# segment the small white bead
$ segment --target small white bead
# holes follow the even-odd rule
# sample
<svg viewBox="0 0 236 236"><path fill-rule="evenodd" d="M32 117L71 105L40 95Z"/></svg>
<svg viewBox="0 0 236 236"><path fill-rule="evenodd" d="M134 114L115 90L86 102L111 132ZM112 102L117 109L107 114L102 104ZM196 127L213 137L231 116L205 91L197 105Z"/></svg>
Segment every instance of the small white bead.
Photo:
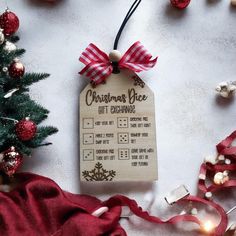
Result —
<svg viewBox="0 0 236 236"><path fill-rule="evenodd" d="M219 161L224 161L225 160L225 156L223 155L219 155L218 158Z"/></svg>
<svg viewBox="0 0 236 236"><path fill-rule="evenodd" d="M117 50L112 50L109 55L109 57L110 61L114 62L118 62L121 58L122 57L121 53Z"/></svg>
<svg viewBox="0 0 236 236"><path fill-rule="evenodd" d="M7 67L3 67L2 70L5 74L8 70L8 68Z"/></svg>
<svg viewBox="0 0 236 236"><path fill-rule="evenodd" d="M194 209L191 209L191 215L197 215L198 214L198 210L196 208L192 208Z"/></svg>
<svg viewBox="0 0 236 236"><path fill-rule="evenodd" d="M231 164L231 160L229 159L225 159L225 164L230 165Z"/></svg>
<svg viewBox="0 0 236 236"><path fill-rule="evenodd" d="M213 195L212 194L211 192L207 192L206 191L205 196L207 199L211 199Z"/></svg>
<svg viewBox="0 0 236 236"><path fill-rule="evenodd" d="M200 174L199 177L199 179L204 180L206 179L206 175L204 174Z"/></svg>

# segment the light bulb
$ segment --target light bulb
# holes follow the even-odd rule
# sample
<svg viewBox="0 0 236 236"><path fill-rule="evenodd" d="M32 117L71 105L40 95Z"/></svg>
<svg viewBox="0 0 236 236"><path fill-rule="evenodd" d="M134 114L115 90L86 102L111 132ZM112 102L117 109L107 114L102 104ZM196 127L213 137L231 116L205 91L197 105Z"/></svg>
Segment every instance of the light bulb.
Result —
<svg viewBox="0 0 236 236"><path fill-rule="evenodd" d="M209 221L204 222L202 225L202 230L206 233L210 233L214 230L215 226L212 222L208 220Z"/></svg>

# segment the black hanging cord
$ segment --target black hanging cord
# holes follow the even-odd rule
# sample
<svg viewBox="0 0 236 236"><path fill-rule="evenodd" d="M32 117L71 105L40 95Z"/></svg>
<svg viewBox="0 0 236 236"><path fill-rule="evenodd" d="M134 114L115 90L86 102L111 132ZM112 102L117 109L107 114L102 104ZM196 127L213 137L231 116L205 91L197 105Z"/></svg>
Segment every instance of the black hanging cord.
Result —
<svg viewBox="0 0 236 236"><path fill-rule="evenodd" d="M116 36L113 49L116 50L117 50L120 37L124 28L126 24L137 8L141 2L143 0L135 0L131 7L130 8L122 23L118 32Z"/></svg>

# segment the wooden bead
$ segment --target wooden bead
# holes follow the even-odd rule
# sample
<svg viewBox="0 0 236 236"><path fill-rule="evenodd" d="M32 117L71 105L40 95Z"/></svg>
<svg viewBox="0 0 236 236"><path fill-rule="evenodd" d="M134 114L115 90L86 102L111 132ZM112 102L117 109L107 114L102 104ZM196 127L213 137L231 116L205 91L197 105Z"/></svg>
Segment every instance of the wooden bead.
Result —
<svg viewBox="0 0 236 236"><path fill-rule="evenodd" d="M109 57L110 61L114 62L118 62L121 58L122 57L121 53L117 50L112 50L109 55Z"/></svg>

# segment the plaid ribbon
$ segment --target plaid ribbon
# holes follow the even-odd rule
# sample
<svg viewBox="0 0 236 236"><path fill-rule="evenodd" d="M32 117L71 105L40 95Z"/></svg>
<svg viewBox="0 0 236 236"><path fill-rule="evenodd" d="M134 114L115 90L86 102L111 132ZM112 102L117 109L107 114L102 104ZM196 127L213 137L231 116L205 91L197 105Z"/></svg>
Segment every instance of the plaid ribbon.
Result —
<svg viewBox="0 0 236 236"><path fill-rule="evenodd" d="M105 52L101 51L98 47L91 43L85 50L82 54L79 59L85 66L79 73L89 78L94 85L97 85L105 81L106 78L111 74L113 70L112 63L109 58L109 57ZM124 68L129 69L135 72L139 72L147 70L155 66L158 58L152 59L152 55L146 50L142 44L138 41L133 44L122 57L118 63L118 67L123 70Z"/></svg>

